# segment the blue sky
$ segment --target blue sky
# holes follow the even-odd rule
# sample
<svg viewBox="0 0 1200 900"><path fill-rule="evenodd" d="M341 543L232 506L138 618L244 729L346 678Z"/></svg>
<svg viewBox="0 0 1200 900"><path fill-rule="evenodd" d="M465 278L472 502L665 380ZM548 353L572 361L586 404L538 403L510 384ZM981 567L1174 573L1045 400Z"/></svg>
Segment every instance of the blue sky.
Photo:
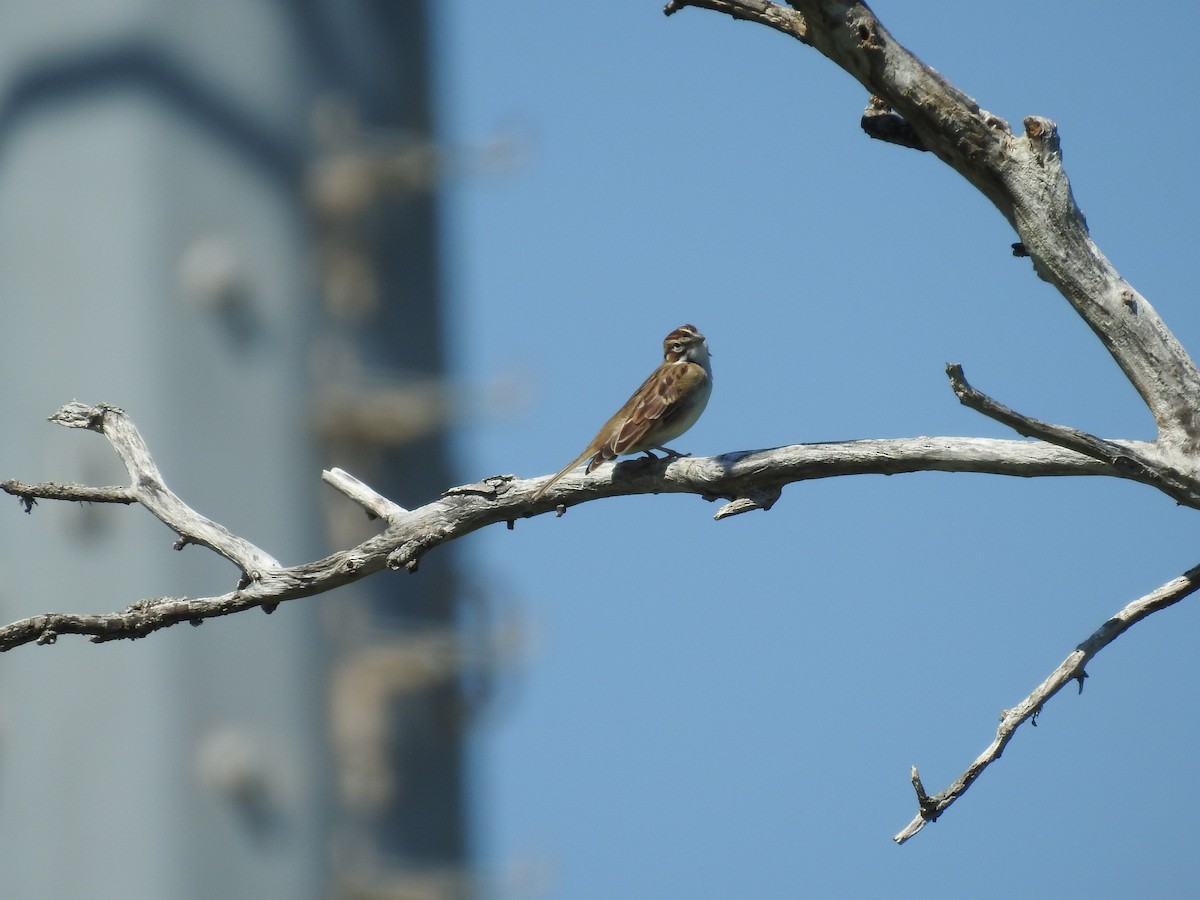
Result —
<svg viewBox="0 0 1200 900"><path fill-rule="evenodd" d="M1000 710L1020 700L1112 612L1197 562L1194 514L1144 487L1107 479L1017 481L984 476L927 474L791 485L773 511L713 523L715 507L696 497L617 498L474 535L462 543L469 578L526 636L474 746L475 842L498 896L608 897L939 897L1184 895L1195 888L1197 693L1189 668L1200 617L1193 599L1140 625L1093 661L1083 696L1065 691L945 817L902 848L889 840L916 812L907 769L918 763L929 790L941 790L990 740ZM1014 234L987 201L933 157L870 141L858 129L864 91L820 55L766 29L694 9L665 19L658 1L513 5L499 11L456 0L436 7L440 123L445 139L467 146L511 130L528 142L528 158L508 175L458 179L444 196L452 354L468 385L514 375L532 387L529 403L474 420L455 439L463 481L495 473L550 474L574 456L657 361L662 336L685 321L705 331L714 353L715 393L705 417L678 445L699 455L816 441L928 434L1010 436L1002 427L958 406L942 367L960 361L973 384L1022 412L1112 437L1152 438L1152 420L1110 359L1065 301L1008 250ZM873 8L895 37L1014 128L1030 113L1058 121L1068 171L1097 243L1194 351L1200 322L1192 280L1197 186L1191 62L1175 48L1200 25L1196 6L1139 18L1117 3L880 3Z"/></svg>

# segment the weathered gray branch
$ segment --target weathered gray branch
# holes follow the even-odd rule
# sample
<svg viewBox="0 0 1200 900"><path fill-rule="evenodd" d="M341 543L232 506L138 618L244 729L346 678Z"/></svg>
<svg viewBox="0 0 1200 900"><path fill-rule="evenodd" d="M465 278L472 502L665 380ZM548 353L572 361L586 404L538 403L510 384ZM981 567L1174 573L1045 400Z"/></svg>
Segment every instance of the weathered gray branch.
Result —
<svg viewBox="0 0 1200 900"><path fill-rule="evenodd" d="M128 505L138 502L130 488L122 486L95 487L70 483L46 482L35 484L10 479L0 483L0 489L20 499L27 513L31 512L38 499L44 499L96 503L115 503Z"/></svg>
<svg viewBox="0 0 1200 900"><path fill-rule="evenodd" d="M687 6L697 6L769 26L813 47L858 80L875 99L870 108L877 114L889 106L911 129L910 144L934 153L984 194L1013 226L1040 276L1057 288L1093 330L1151 410L1158 426L1160 450L1180 472L1196 477L1195 451L1200 449L1200 372L1149 302L1127 283L1090 238L1085 220L1074 199L1063 164L1057 127L1049 119L1027 116L1023 134L1015 136L1006 122L986 111L896 41L865 3L848 0L791 0L789 7L752 0L672 0L665 10L669 15Z"/></svg>
<svg viewBox="0 0 1200 900"><path fill-rule="evenodd" d="M265 571L280 568L280 564L271 556L249 542L231 533L223 526L194 511L168 489L141 435L121 409L103 403L93 407L73 400L51 416L50 421L68 428L77 428L95 431L105 436L125 466L131 482L125 492L179 534L178 549L191 542L205 546L239 566L246 581L253 581ZM18 496L52 498L52 493L9 489L6 482L3 489ZM105 500L99 496L88 497L80 493L67 499L88 500ZM113 497L114 502L128 502L123 498Z"/></svg>
<svg viewBox="0 0 1200 900"><path fill-rule="evenodd" d="M589 475L572 472L536 501L532 497L543 480L498 476L448 490L442 498L408 511L338 469L325 473L326 480L386 525L381 533L348 550L293 567L282 567L267 554L191 509L167 489L138 431L121 409L106 405L91 407L73 401L51 419L68 427L82 427L104 434L127 465L131 481L129 489L105 488L112 502L138 501L182 537L181 542L203 544L237 563L246 576L232 592L200 599L164 597L141 601L121 612L99 615L47 613L0 627L0 652L30 642L51 643L61 634L90 635L95 642L142 637L167 626L232 614L258 606L271 611L278 603L326 592L384 569L415 571L422 556L442 544L494 523L507 522L605 497L647 493L693 493L710 500L729 499L716 515L717 519L773 504L786 484L833 476L934 471L988 473L1015 476L1122 475L1107 464L1047 443L973 438L927 437L799 445L695 459L633 460L604 465ZM65 492L62 485L4 482L0 487L28 504L32 498L98 499L87 487ZM1114 442L1134 453L1148 446L1137 442Z"/></svg>
<svg viewBox="0 0 1200 900"><path fill-rule="evenodd" d="M804 43L809 43L807 23L802 13L788 7L765 0L670 0L663 10L668 16L688 6L706 9L726 14L736 19L754 22L765 25L788 35Z"/></svg>
<svg viewBox="0 0 1200 900"><path fill-rule="evenodd" d="M322 477L324 481L362 507L370 518L382 519L390 523L397 521L409 511L379 494L363 482L341 469L336 467L323 473Z"/></svg>
<svg viewBox="0 0 1200 900"><path fill-rule="evenodd" d="M1061 146L1055 123L1043 117L1027 116L1020 136L896 42L865 3L848 0L789 0L788 7L756 0L670 0L668 15L691 5L766 25L813 47L858 80L871 95L860 124L871 137L935 154L985 195L1018 232L1014 255L1030 257L1039 276L1056 287L1095 333L1147 405L1159 429L1155 443L1141 445L1105 440L1070 427L1043 422L1014 411L970 387L957 366L947 368L955 391L962 403L1023 433L1078 452L1103 463L1110 472L1154 486L1183 504L1200 509L1200 371L1151 305L1124 280L1091 239L1062 163ZM1077 650L1037 691L1005 716L993 745L946 791L928 797L914 766L912 779L920 807L919 817L895 838L902 843L951 804L1000 753L1015 729L1071 678L1082 678L1085 661L1133 623L1195 591L1198 570L1194 570L1127 607Z"/></svg>
<svg viewBox="0 0 1200 900"><path fill-rule="evenodd" d="M1101 650L1139 621L1186 598L1200 588L1200 565L1131 603L1106 621L1071 653L1033 692L1014 707L1002 712L1001 721L993 741L948 788L934 795L925 792L915 765L912 770L912 781L917 794L919 811L916 817L892 839L902 844L920 831L927 822L934 821L965 792L986 767L999 758L1019 726L1040 713L1045 703L1071 681L1077 681L1081 692L1086 676L1086 666Z"/></svg>
<svg viewBox="0 0 1200 900"><path fill-rule="evenodd" d="M1099 460L1124 476L1157 488L1183 505L1200 509L1200 487L1195 480L1180 473L1171 464L1172 453L1165 460L1163 448L1157 441L1134 448L1127 443L1102 439L1074 428L1044 422L1021 414L1003 405L972 387L966 380L961 365L951 364L946 367L953 390L964 405L1011 427L1024 436L1040 439Z"/></svg>

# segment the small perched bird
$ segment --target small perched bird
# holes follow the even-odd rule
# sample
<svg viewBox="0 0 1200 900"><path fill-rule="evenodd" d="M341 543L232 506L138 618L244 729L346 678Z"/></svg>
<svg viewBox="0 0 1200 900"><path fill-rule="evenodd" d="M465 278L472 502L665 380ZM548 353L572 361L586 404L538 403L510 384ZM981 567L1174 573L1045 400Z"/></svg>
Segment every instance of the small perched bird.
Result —
<svg viewBox="0 0 1200 900"><path fill-rule="evenodd" d="M698 419L706 407L712 388L712 375L707 340L693 325L686 324L671 332L664 340L664 361L637 390L617 413L608 420L588 446L580 455L540 487L534 495L535 500L580 463L591 457L585 471L589 473L603 462L621 455L643 452L656 459L651 449L659 449L674 458L683 455L664 446L687 431Z"/></svg>

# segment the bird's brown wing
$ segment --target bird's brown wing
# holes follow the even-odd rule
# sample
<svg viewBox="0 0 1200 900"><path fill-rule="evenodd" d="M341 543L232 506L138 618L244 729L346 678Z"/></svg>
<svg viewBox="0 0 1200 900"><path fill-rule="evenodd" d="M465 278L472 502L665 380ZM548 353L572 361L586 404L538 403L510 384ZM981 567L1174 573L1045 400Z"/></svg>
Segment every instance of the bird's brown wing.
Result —
<svg viewBox="0 0 1200 900"><path fill-rule="evenodd" d="M703 368L697 364L664 364L650 376L610 422L614 427L612 431L613 437L603 445L589 466L589 470L603 461L620 455L648 450L665 442L666 438L656 439L655 434L667 433L673 420L682 409L681 399L687 396L708 376ZM617 428L617 420L623 420Z"/></svg>

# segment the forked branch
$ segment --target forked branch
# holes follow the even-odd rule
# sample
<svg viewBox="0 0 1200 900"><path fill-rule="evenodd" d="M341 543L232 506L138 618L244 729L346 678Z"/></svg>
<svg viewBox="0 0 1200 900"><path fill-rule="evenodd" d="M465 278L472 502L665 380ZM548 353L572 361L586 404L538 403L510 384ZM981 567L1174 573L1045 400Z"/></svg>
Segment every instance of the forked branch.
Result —
<svg viewBox="0 0 1200 900"><path fill-rule="evenodd" d="M91 430L105 435L125 467L132 483L125 489L93 489L62 485L42 487L5 482L3 489L24 499L28 511L30 499L69 499L93 502L137 502L179 534L179 547L189 543L203 545L234 563L243 572L243 584L255 580L267 571L280 568L280 564L269 554L192 509L168 489L142 437L121 409L105 404L93 406L72 400L52 416L51 421L64 427Z"/></svg>
<svg viewBox="0 0 1200 900"><path fill-rule="evenodd" d="M872 99L868 109L876 116L890 109L908 126L903 144L931 151L983 193L1011 223L1039 275L1058 289L1099 338L1146 403L1158 426L1161 451L1174 456L1177 469L1194 468L1193 454L1200 448L1200 371L1148 301L1126 282L1091 239L1064 168L1058 131L1053 121L1037 116L1025 117L1023 134L1015 135L1006 121L990 113L897 42L865 3L848 0L792 0L787 7L755 0L674 0L664 9L669 15L689 6L719 11L735 18L762 23L814 48L859 81Z"/></svg>
<svg viewBox="0 0 1200 900"><path fill-rule="evenodd" d="M947 368L954 390L964 404L1025 434L1100 461L1110 472L1154 486L1182 504L1200 509L1200 371L1148 301L1124 280L1092 240L1065 171L1057 126L1047 118L1026 116L1020 136L897 42L865 3L852 0L790 0L787 7L754 0L671 0L665 11L669 15L691 5L764 24L818 50L862 84L870 97L860 123L868 135L897 145L932 152L985 195L1018 232L1013 252L1031 259L1038 275L1058 289L1098 338L1147 405L1159 429L1155 443L1139 445L1099 438L1074 428L1047 423L1016 412L969 386L958 365ZM1127 607L1085 642L1028 698L1005 715L995 741L948 790L928 796L914 767L913 778L921 813L895 840L902 842L940 815L1000 753L1015 729L1071 678L1083 679L1085 662L1133 623L1195 591L1197 570L1193 570Z"/></svg>
<svg viewBox="0 0 1200 900"><path fill-rule="evenodd" d="M1105 463L1123 476L1157 488L1183 505L1200 509L1200 484L1176 470L1165 456L1158 442L1135 447L1129 443L1103 439L1074 428L1049 423L1018 413L972 387L966 380L961 365L951 364L946 367L952 387L962 404L1004 424L1025 436L1039 439L1082 454Z"/></svg>

